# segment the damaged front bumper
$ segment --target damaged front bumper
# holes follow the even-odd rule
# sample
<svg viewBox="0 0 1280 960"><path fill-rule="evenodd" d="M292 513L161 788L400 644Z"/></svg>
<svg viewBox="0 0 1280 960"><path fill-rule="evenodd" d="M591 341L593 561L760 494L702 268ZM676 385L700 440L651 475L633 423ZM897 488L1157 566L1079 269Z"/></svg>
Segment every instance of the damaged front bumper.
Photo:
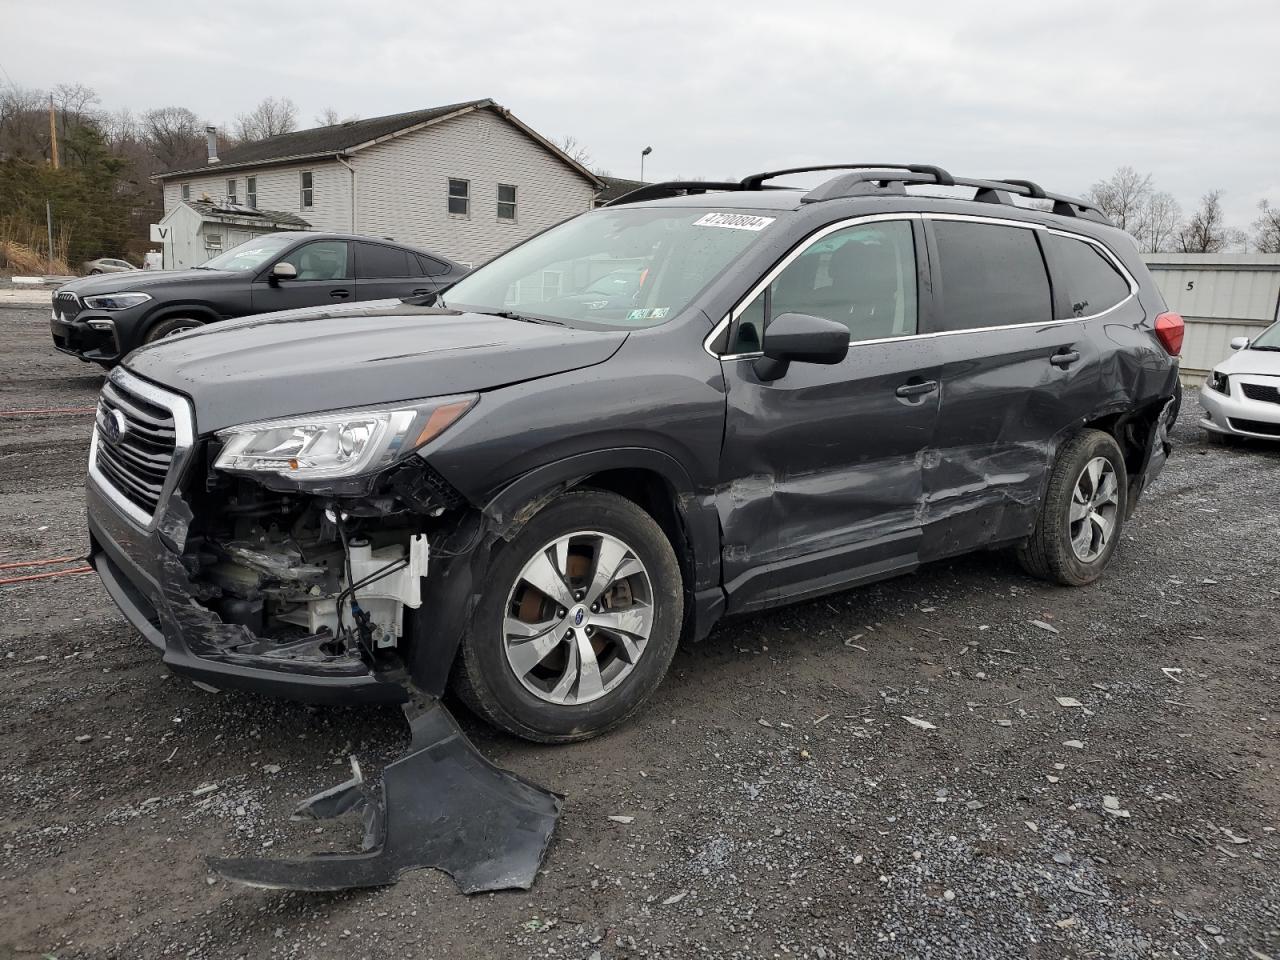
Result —
<svg viewBox="0 0 1280 960"><path fill-rule="evenodd" d="M163 654L163 662L175 673L220 689L244 690L313 703L398 703L408 699L405 668L395 663L380 669L356 654L343 657L290 656L288 650L263 647L262 640L241 625L225 623L197 600L181 558L182 543L174 541L176 533L184 535L190 517L183 501L176 495L158 508L163 512L153 530L143 529L121 512L111 497L90 477L86 484L91 563L107 591L129 622Z"/></svg>

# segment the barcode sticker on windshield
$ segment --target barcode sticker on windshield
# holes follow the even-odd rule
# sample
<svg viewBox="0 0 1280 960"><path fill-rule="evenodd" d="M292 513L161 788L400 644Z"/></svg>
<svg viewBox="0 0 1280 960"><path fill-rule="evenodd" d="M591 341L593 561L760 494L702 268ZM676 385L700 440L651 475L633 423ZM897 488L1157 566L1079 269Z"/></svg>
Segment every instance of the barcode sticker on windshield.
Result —
<svg viewBox="0 0 1280 960"><path fill-rule="evenodd" d="M706 226L755 231L760 231L773 222L776 218L755 215L720 213L709 213L694 222L694 226Z"/></svg>

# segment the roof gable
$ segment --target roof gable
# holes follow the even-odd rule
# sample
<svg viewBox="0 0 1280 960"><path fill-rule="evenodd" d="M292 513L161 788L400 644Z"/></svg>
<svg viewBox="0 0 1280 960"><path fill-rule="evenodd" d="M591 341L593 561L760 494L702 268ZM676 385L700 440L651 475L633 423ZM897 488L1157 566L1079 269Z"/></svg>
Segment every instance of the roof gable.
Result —
<svg viewBox="0 0 1280 960"><path fill-rule="evenodd" d="M298 131L239 145L220 155L218 162L198 167L163 172L154 176L155 181L187 175L208 174L221 170L271 165L326 157L353 152L417 130L449 118L475 110L490 108L599 189L600 181L596 176L549 141L514 117L507 109L498 105L490 98L457 103L438 107Z"/></svg>

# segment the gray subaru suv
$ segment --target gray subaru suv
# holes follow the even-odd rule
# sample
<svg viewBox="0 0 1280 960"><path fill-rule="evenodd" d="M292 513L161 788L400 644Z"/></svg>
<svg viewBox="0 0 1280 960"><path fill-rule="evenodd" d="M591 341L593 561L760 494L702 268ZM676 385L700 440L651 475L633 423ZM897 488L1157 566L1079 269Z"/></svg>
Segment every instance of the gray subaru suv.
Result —
<svg viewBox="0 0 1280 960"><path fill-rule="evenodd" d="M739 182L654 184L535 236L442 291L425 297L276 313L202 327L137 351L111 373L101 395L87 482L92 562L117 605L175 671L208 684L323 702L385 701L454 690L483 718L521 737L548 742L587 738L623 721L655 691L679 643L700 639L721 619L847 589L973 550L1010 547L1033 575L1074 587L1099 578L1119 547L1124 523L1168 456L1183 321L1167 310L1131 240L1089 205L1021 180L961 179L928 165L853 164L756 174ZM828 170L833 176L812 190L775 187L781 174ZM628 278L607 296L594 292L608 276Z"/></svg>

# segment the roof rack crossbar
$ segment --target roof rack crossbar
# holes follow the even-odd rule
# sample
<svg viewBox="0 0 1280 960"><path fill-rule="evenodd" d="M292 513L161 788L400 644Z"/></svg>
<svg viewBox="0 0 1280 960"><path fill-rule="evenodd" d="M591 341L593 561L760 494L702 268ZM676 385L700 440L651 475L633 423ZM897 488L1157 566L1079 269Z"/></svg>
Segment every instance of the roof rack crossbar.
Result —
<svg viewBox="0 0 1280 960"><path fill-rule="evenodd" d="M607 202L603 206L607 207L658 199L666 199L684 194L704 193L710 190L723 191L735 191L744 189L737 181L668 181L645 185Z"/></svg>
<svg viewBox="0 0 1280 960"><path fill-rule="evenodd" d="M748 190L760 189L765 181L784 176L803 173L836 170L905 170L912 173L929 175L933 177L933 182L946 186L954 185L954 178L945 170L939 166L921 164L871 163L849 163L788 168L748 175L741 180L741 189Z"/></svg>

